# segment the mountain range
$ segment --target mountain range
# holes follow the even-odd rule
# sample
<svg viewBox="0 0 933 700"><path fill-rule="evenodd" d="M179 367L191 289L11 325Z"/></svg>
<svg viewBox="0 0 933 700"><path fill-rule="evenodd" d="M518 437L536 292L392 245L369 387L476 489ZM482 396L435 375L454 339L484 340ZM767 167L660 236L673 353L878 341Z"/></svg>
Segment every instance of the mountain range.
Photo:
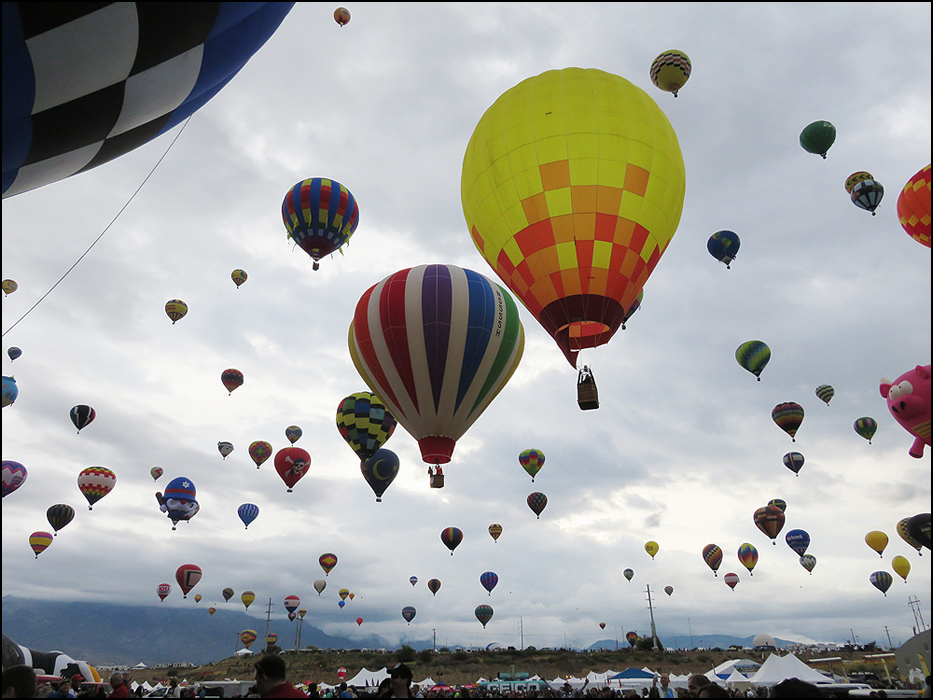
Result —
<svg viewBox="0 0 933 700"><path fill-rule="evenodd" d="M243 646L239 639L240 632L247 629L255 630L259 638L253 651L262 648L266 625L263 621L241 611L218 608L213 616L209 616L206 609L185 609L151 606L135 606L101 603L44 601L5 596L2 600L2 633L18 645L41 651L61 650L72 658L103 666L131 666L143 661L149 667L184 662L199 665L215 662L230 656ZM395 645L376 635L353 639L329 635L304 620L301 633L301 648L312 646L322 649L394 649ZM695 642L698 646L727 648L732 645L751 647L753 638L724 635L684 635L660 639L665 646L686 647ZM279 634L278 645L284 649L294 648L296 623L273 621L271 630ZM622 648L622 643L610 638L590 645L589 650ZM433 648L432 639L405 641L417 651ZM777 646L782 647L794 642L776 639ZM450 644L450 648L465 648L458 644Z"/></svg>

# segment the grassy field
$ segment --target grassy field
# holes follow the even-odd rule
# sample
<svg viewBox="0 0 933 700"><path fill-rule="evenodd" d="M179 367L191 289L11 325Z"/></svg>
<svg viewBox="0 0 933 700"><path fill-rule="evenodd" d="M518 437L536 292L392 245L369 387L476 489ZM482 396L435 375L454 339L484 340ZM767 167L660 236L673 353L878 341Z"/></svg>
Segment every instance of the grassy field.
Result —
<svg viewBox="0 0 933 700"><path fill-rule="evenodd" d="M331 684L339 683L338 669L344 667L350 679L363 668L376 671L402 660L412 668L416 682L426 677L452 685L471 683L481 677L490 679L512 670L537 675L548 680L561 676L583 677L591 671L599 673L609 670L622 671L630 666L677 674L703 673L728 660L750 658L761 663L768 654L739 651L661 652L625 650L592 652L553 650L548 651L436 652L428 651L416 652L408 648L393 652L323 651L283 652L291 682L311 680ZM253 677L253 664L257 657L231 657L210 665L195 668L153 669L130 672L130 677L137 682L163 680L174 675L192 682L199 680L245 679ZM846 672L873 672L884 679L884 667L879 661L862 661L863 652L833 652L813 655L813 659L839 655L844 659ZM842 674L842 665L836 662L831 669L836 673ZM797 655L807 664L811 655ZM889 661L892 677L895 672L894 665ZM826 664L815 666L827 671Z"/></svg>

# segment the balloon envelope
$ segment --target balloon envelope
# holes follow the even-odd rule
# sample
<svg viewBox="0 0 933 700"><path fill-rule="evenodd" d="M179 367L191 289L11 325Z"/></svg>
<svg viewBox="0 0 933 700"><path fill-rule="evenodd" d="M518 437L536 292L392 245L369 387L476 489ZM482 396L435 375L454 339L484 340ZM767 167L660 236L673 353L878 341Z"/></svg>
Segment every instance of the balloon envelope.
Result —
<svg viewBox="0 0 933 700"><path fill-rule="evenodd" d="M896 529L901 538L920 553L923 546L921 542L913 538L909 529L910 517L906 517L899 521L896 526Z"/></svg>
<svg viewBox="0 0 933 700"><path fill-rule="evenodd" d="M208 608L209 616L214 616L212 615L216 612L216 608L214 607L210 607Z"/></svg>
<svg viewBox="0 0 933 700"><path fill-rule="evenodd" d="M254 441L249 445L248 452L258 469L272 454L273 447L268 441Z"/></svg>
<svg viewBox="0 0 933 700"><path fill-rule="evenodd" d="M496 541L497 541L503 530L502 525L495 523L489 526L488 530L491 537Z"/></svg>
<svg viewBox="0 0 933 700"><path fill-rule="evenodd" d="M5 279L0 282L0 288L7 296L15 292L18 288L18 284L14 280L10 279ZM5 170L5 164L4 167Z"/></svg>
<svg viewBox="0 0 933 700"><path fill-rule="evenodd" d="M786 512L787 507L787 503L782 499L777 498L771 499L768 503L768 505L773 506L779 508L782 512Z"/></svg>
<svg viewBox="0 0 933 700"><path fill-rule="evenodd" d="M284 600L284 606L289 613L293 612L299 608L300 604L300 597L293 595L288 595Z"/></svg>
<svg viewBox="0 0 933 700"><path fill-rule="evenodd" d="M736 349L735 356L737 361L742 367L756 376L760 380L760 375L770 360L771 356L771 352L770 348L766 343L756 340L752 340L744 342Z"/></svg>
<svg viewBox="0 0 933 700"><path fill-rule="evenodd" d="M576 366L579 351L609 342L671 241L681 217L685 191L685 170L679 143L669 120L648 94L624 78L595 69L567 68L530 77L501 95L480 120L465 151L461 179L461 198L467 228L481 255L554 340L572 366Z"/></svg>
<svg viewBox="0 0 933 700"><path fill-rule="evenodd" d="M258 505L247 503L240 506L237 511L239 517L244 524L247 530L249 525L258 517L259 511Z"/></svg>
<svg viewBox="0 0 933 700"><path fill-rule="evenodd" d="M477 619L480 621L484 628L493 616L494 612L492 607L488 605L480 605L475 609L474 613Z"/></svg>
<svg viewBox="0 0 933 700"><path fill-rule="evenodd" d="M224 597L225 602L230 600L230 599L234 594L234 590L228 587L223 589L222 593L223 599Z"/></svg>
<svg viewBox="0 0 933 700"><path fill-rule="evenodd" d="M21 463L11 460L2 460L2 497L4 498L20 488L27 478L28 473L25 467Z"/></svg>
<svg viewBox="0 0 933 700"><path fill-rule="evenodd" d="M90 511L95 503L111 492L115 485L116 479L114 472L107 468L98 466L93 466L85 469L79 473L77 482L79 489L88 501Z"/></svg>
<svg viewBox="0 0 933 700"><path fill-rule="evenodd" d="M931 165L928 164L908 180L900 194L897 203L897 213L900 224L910 237L926 247L931 248Z"/></svg>
<svg viewBox="0 0 933 700"><path fill-rule="evenodd" d="M241 600L247 610L252 602L254 602L256 596L254 592L250 591L244 591L241 595Z"/></svg>
<svg viewBox="0 0 933 700"><path fill-rule="evenodd" d="M630 568L626 568L623 572L623 576L629 581L631 581L634 576L634 571Z"/></svg>
<svg viewBox="0 0 933 700"><path fill-rule="evenodd" d="M721 564L723 556L721 548L714 544L709 544L703 549L702 554L704 560L713 571L715 576L717 576L717 571Z"/></svg>
<svg viewBox="0 0 933 700"><path fill-rule="evenodd" d="M346 25L350 20L351 16L349 11L343 7L338 7L334 13L334 19L341 27Z"/></svg>
<svg viewBox="0 0 933 700"><path fill-rule="evenodd" d="M528 496L526 500L529 507L536 515L539 520L541 514L548 502L547 496L545 494L538 492L534 492Z"/></svg>
<svg viewBox="0 0 933 700"><path fill-rule="evenodd" d="M314 581L313 587L318 593L320 597L320 595L326 587L326 581L322 579Z"/></svg>
<svg viewBox="0 0 933 700"><path fill-rule="evenodd" d="M865 180L856 184L853 188L850 196L853 203L858 207L866 210L875 215L875 210L881 203L884 193L884 189L880 182L873 180Z"/></svg>
<svg viewBox="0 0 933 700"><path fill-rule="evenodd" d="M418 580L419 579L415 576L411 576L413 577L410 577L409 581L413 587L417 584Z"/></svg>
<svg viewBox="0 0 933 700"><path fill-rule="evenodd" d="M2 376L2 407L6 407L14 404L18 396L18 388L15 379L10 376Z"/></svg>
<svg viewBox="0 0 933 700"><path fill-rule="evenodd" d="M334 252L345 244L357 228L359 221L359 208L354 197L347 187L334 180L323 178L312 178L297 182L284 197L281 210L284 224L289 235L314 261L314 269L318 270L318 262L321 258Z"/></svg>
<svg viewBox="0 0 933 700"><path fill-rule="evenodd" d="M740 580L738 575L732 572L725 574L724 581L733 591Z"/></svg>
<svg viewBox="0 0 933 700"><path fill-rule="evenodd" d="M794 402L787 402L776 405L772 411L772 420L795 441L795 435L801 424L804 417L804 410L800 405Z"/></svg>
<svg viewBox="0 0 933 700"><path fill-rule="evenodd" d="M390 450L384 448L376 451L376 453L361 462L360 467L363 476L375 494L377 502L380 502L385 491L397 476L399 469L399 460L397 455Z"/></svg>
<svg viewBox="0 0 933 700"><path fill-rule="evenodd" d="M230 454L234 451L234 446L231 442L227 441L218 442L218 449L220 453L224 459Z"/></svg>
<svg viewBox="0 0 933 700"><path fill-rule="evenodd" d="M357 305L349 336L350 354L359 374L402 426L419 442L424 462L441 465L450 461L455 444L503 388L520 361L524 345L524 333L514 301L499 285L472 271L449 265L423 265L394 273L364 293Z"/></svg>
<svg viewBox="0 0 933 700"><path fill-rule="evenodd" d="M72 521L75 516L75 511L70 505L64 504L57 504L47 508L47 519L55 532L56 533Z"/></svg>
<svg viewBox="0 0 933 700"><path fill-rule="evenodd" d="M897 574L903 578L906 583L906 581L911 568L909 560L899 554L892 559L892 567Z"/></svg>
<svg viewBox="0 0 933 700"><path fill-rule="evenodd" d="M874 586L886 596L886 591L890 588L893 578L890 573L883 571L876 571L870 575L869 580L873 586Z"/></svg>
<svg viewBox="0 0 933 700"><path fill-rule="evenodd" d="M416 613L416 609L411 606L407 606L402 609L401 613L403 618L410 624L411 620L415 617Z"/></svg>
<svg viewBox="0 0 933 700"><path fill-rule="evenodd" d="M248 276L246 272L241 269L235 269L231 274L231 278L234 282L237 288L238 288L247 280Z"/></svg>
<svg viewBox="0 0 933 700"><path fill-rule="evenodd" d="M325 575L329 575L329 573L336 565L338 560L335 554L331 553L324 553L319 558L319 563L321 567L325 572Z"/></svg>
<svg viewBox="0 0 933 700"><path fill-rule="evenodd" d="M931 513L922 513L911 517L908 523L908 530L912 538L919 542L928 549L931 549Z"/></svg>
<svg viewBox="0 0 933 700"><path fill-rule="evenodd" d="M833 397L834 395L834 388L830 385L820 385L815 389L815 393L818 398L823 401L828 405Z"/></svg>
<svg viewBox="0 0 933 700"><path fill-rule="evenodd" d="M798 474L805 462L804 454L797 452L789 452L784 455L783 462L785 466L796 474Z"/></svg>
<svg viewBox="0 0 933 700"><path fill-rule="evenodd" d="M186 564L178 567L175 576L177 582L183 592L185 599L187 594L200 580L202 576L202 570L197 565L191 564Z"/></svg>
<svg viewBox="0 0 933 700"><path fill-rule="evenodd" d="M535 449L525 449L519 456L519 462L522 467L532 478L532 482L534 482L534 478L543 466L545 461L545 456L542 450Z"/></svg>
<svg viewBox="0 0 933 700"><path fill-rule="evenodd" d="M657 542L653 541L649 541L644 545L645 551L651 556L652 560L659 550L659 546Z"/></svg>
<svg viewBox="0 0 933 700"><path fill-rule="evenodd" d="M244 630L240 635L240 640L247 649L255 642L258 637L256 631L252 630Z"/></svg>
<svg viewBox="0 0 933 700"><path fill-rule="evenodd" d="M868 546L879 554L880 557L883 557L883 553L889 541L888 536L883 532L877 530L868 532L865 536L865 541Z"/></svg>
<svg viewBox="0 0 933 700"><path fill-rule="evenodd" d="M287 487L287 492L291 493L297 482L306 474L310 467L311 457L309 453L303 449L292 446L279 450L274 457L274 468Z"/></svg>
<svg viewBox="0 0 933 700"><path fill-rule="evenodd" d="M80 434L80 430L90 424L96 417L96 412L92 407L85 405L75 405L70 411L70 416L71 420Z"/></svg>
<svg viewBox="0 0 933 700"><path fill-rule="evenodd" d="M862 417L854 421L853 428L857 434L867 440L871 445L871 440L875 433L878 426L876 421L870 417Z"/></svg>
<svg viewBox="0 0 933 700"><path fill-rule="evenodd" d="M345 397L337 407L336 424L341 435L362 461L373 456L391 436L396 428L397 422L381 401L371 392L365 391L355 393Z"/></svg>
<svg viewBox="0 0 933 700"><path fill-rule="evenodd" d="M740 561L748 570L751 576L753 570L758 562L759 554L756 548L751 543L743 543L739 548L737 554Z"/></svg>
<svg viewBox="0 0 933 700"><path fill-rule="evenodd" d="M669 596L671 596L674 591L673 587L668 585L664 587L664 589L665 593Z"/></svg>
<svg viewBox="0 0 933 700"><path fill-rule="evenodd" d="M487 591L491 596L491 591L495 588L499 580L497 574L491 571L487 571L480 575L480 583Z"/></svg>
<svg viewBox="0 0 933 700"><path fill-rule="evenodd" d="M433 578L427 582L427 586L434 596L441 587L441 580Z"/></svg>
<svg viewBox="0 0 933 700"><path fill-rule="evenodd" d="M449 549L452 556L454 550L461 542L463 538L463 533L459 528L453 527L449 527L442 530L440 537L445 546Z"/></svg>
<svg viewBox="0 0 933 700"><path fill-rule="evenodd" d="M291 425L286 428L285 433L287 439L289 440L290 444L294 444L303 434L302 430L299 426L295 425Z"/></svg>
<svg viewBox="0 0 933 700"><path fill-rule="evenodd" d="M783 511L774 506L763 506L754 512L753 519L757 527L772 540L772 544L775 544L774 540L780 532L785 523L785 515Z"/></svg>
<svg viewBox="0 0 933 700"><path fill-rule="evenodd" d="M7 351L8 356L10 357L11 361L13 361L22 355L22 351L19 347L11 346Z"/></svg>
<svg viewBox="0 0 933 700"><path fill-rule="evenodd" d="M163 475L164 471L161 467L155 466L150 469L150 473L155 482Z"/></svg>
<svg viewBox="0 0 933 700"><path fill-rule="evenodd" d="M242 372L234 368L230 368L223 371L221 375L221 381L230 394L244 383L244 376Z"/></svg>
<svg viewBox="0 0 933 700"><path fill-rule="evenodd" d="M29 543L35 554L35 558L37 559L39 554L43 552L53 541L53 535L54 534L42 531L38 531L31 534L29 538Z"/></svg>
<svg viewBox="0 0 933 700"><path fill-rule="evenodd" d="M660 89L672 93L676 98L680 88L686 83L690 76L692 67L689 57L681 51L675 50L668 50L656 57L649 70L649 75L653 84Z"/></svg>
<svg viewBox="0 0 933 700"><path fill-rule="evenodd" d="M183 301L178 299L168 300L165 306L165 311L167 315L172 321L173 325L178 320L184 317L188 311L188 305Z"/></svg>
<svg viewBox="0 0 933 700"><path fill-rule="evenodd" d="M799 138L800 144L807 152L820 155L825 159L829 148L833 145L836 135L836 130L833 124L824 120L819 120L809 124L801 133Z"/></svg>
<svg viewBox="0 0 933 700"><path fill-rule="evenodd" d="M724 230L715 233L709 238L707 244L708 252L717 260L725 264L730 270L730 264L735 258L740 247L740 240L737 234L731 231Z"/></svg>
<svg viewBox="0 0 933 700"><path fill-rule="evenodd" d="M810 537L808 533L801 529L794 529L787 532L785 536L785 540L789 547L801 557L806 553L810 543Z"/></svg>
<svg viewBox="0 0 933 700"><path fill-rule="evenodd" d="M812 574L812 572L815 567L817 562L816 557L810 554L805 554L800 557L799 561L801 565L804 568Z"/></svg>

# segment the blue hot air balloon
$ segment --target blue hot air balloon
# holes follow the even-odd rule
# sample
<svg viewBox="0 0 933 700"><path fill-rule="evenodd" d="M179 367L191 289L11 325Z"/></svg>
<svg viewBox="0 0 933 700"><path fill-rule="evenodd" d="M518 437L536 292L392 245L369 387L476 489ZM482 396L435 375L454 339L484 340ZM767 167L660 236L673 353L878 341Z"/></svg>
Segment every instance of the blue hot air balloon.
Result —
<svg viewBox="0 0 933 700"><path fill-rule="evenodd" d="M259 508L255 504L247 503L240 506L237 512L239 517L248 530L248 525L252 523L255 520L259 513Z"/></svg>
<svg viewBox="0 0 933 700"><path fill-rule="evenodd" d="M714 233L709 239L707 245L708 251L713 257L726 265L727 269L731 269L730 264L735 258L740 246L740 240L737 234L731 231L725 230Z"/></svg>
<svg viewBox="0 0 933 700"><path fill-rule="evenodd" d="M485 571L480 577L481 584L488 592L491 596L491 591L495 588L498 582L498 578L497 574L491 571Z"/></svg>
<svg viewBox="0 0 933 700"><path fill-rule="evenodd" d="M806 553L810 543L810 537L808 533L801 529L794 529L786 533L785 540L790 548L794 551L801 557Z"/></svg>

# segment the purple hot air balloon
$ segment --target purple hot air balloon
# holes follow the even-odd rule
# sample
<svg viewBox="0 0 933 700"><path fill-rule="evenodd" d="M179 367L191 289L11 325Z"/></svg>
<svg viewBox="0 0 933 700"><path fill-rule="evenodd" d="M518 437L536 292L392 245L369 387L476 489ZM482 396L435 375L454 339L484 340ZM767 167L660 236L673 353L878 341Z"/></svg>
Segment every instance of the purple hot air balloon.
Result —
<svg viewBox="0 0 933 700"><path fill-rule="evenodd" d="M497 574L491 571L485 571L480 577L481 584L487 591L491 597L491 592L496 586L498 582L498 578Z"/></svg>

